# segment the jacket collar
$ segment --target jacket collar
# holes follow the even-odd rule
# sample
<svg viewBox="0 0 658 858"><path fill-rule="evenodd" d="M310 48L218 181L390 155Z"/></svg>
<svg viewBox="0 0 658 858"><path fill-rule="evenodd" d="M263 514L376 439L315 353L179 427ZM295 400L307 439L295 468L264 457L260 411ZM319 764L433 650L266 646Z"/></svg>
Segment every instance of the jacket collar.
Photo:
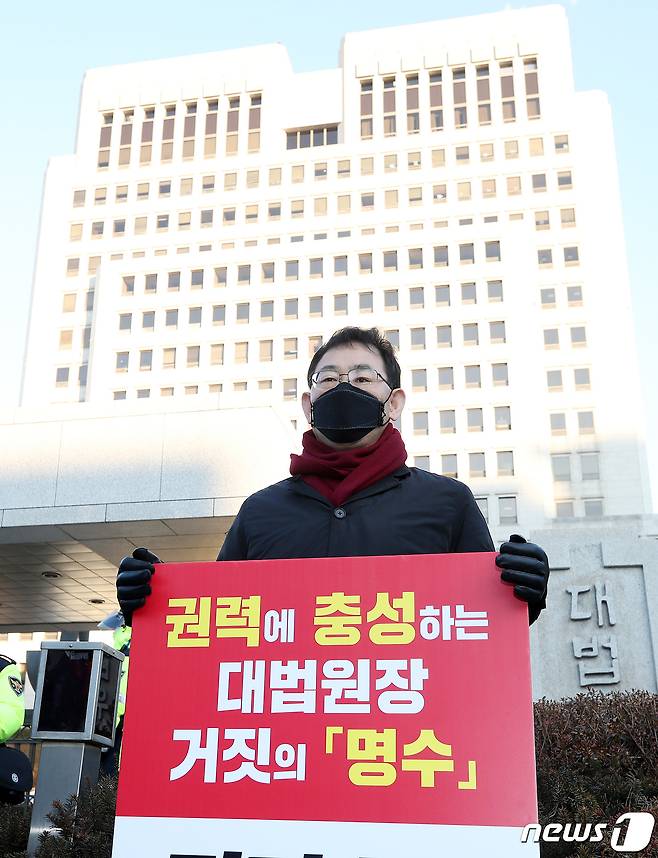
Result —
<svg viewBox="0 0 658 858"><path fill-rule="evenodd" d="M342 506L346 506L354 501L384 492L397 487L401 481L410 475L410 470L405 464L397 470L345 500ZM330 501L305 482L300 475L292 476L287 482L288 489L294 493L306 496L321 502L327 507L332 508Z"/></svg>

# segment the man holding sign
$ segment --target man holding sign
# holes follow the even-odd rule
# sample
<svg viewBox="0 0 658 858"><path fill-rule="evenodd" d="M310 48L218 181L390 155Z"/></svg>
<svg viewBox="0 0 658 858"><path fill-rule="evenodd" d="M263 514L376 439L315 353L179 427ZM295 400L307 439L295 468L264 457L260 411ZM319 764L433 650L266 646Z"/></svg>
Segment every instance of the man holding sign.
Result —
<svg viewBox="0 0 658 858"><path fill-rule="evenodd" d="M312 429L304 433L302 455L291 454L291 477L255 493L244 502L220 551L218 560L243 560L487 552L495 550L486 523L469 488L458 481L404 465L407 455L400 433L392 426L403 410L406 395L400 386L400 369L392 345L376 331L352 327L339 330L313 356L307 372L309 391L302 395L302 406ZM503 581L513 585L514 596L528 603L530 623L534 622L545 605L550 565L543 549L514 534L501 547L496 560ZM141 547L121 562L117 578L117 596L127 624L151 592L150 580L159 557Z"/></svg>

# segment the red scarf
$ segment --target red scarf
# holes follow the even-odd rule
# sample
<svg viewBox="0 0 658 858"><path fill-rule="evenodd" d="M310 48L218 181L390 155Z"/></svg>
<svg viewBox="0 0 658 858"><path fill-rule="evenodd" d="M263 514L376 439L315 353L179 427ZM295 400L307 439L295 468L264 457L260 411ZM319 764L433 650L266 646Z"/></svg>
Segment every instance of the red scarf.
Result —
<svg viewBox="0 0 658 858"><path fill-rule="evenodd" d="M364 488L373 484L394 472L406 462L407 454L400 432L389 423L377 441L369 446L340 450L330 447L318 440L311 429L305 432L302 438L303 454L291 454L290 474L294 475L301 474L304 481L324 496L335 506L340 506L344 501Z"/></svg>

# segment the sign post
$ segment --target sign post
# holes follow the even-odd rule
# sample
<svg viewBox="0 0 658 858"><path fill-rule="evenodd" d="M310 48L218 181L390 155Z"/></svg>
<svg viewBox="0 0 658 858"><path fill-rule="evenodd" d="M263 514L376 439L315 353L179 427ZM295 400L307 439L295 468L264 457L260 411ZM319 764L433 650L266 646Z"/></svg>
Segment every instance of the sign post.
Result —
<svg viewBox="0 0 658 858"><path fill-rule="evenodd" d="M113 746L121 662L124 656L105 644L100 643L60 641L42 643L31 736L42 740L38 780L28 842L28 856L35 856L41 834L53 827L48 817L55 800L66 802L71 795L78 795L87 784L95 784L99 776L101 746Z"/></svg>
<svg viewBox="0 0 658 858"><path fill-rule="evenodd" d="M176 564L159 565L147 606L135 616L113 858L147 854L153 858L373 858L436 858L440 855L506 857L539 855L535 844L521 844L522 828L537 818L527 607L500 580L493 553Z"/></svg>

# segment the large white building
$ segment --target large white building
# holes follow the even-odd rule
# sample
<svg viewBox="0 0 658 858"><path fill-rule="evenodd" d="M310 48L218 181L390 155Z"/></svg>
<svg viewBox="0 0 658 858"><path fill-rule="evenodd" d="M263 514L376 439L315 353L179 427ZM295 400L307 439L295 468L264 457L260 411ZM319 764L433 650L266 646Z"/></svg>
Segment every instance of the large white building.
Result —
<svg viewBox="0 0 658 858"><path fill-rule="evenodd" d="M565 11L552 6L346 35L336 69L296 75L281 44L94 70L84 80L75 154L51 160L46 178L21 408L0 417L0 633L88 629L113 607L116 564L136 546L146 544L168 561L212 559L245 496L287 474L287 456L306 426L299 404L310 358L319 345L343 325L379 326L397 346L409 403L400 421L411 464L455 476L471 486L498 542L516 530L546 546L553 567L548 609L532 631L534 695L560 696L593 686L656 689L658 656L658 517L651 516L636 358L610 110L604 94L575 92Z"/></svg>
<svg viewBox="0 0 658 858"><path fill-rule="evenodd" d="M348 34L341 45L339 68L300 74L293 72L285 46L274 45L91 70L84 79L75 154L51 159L46 181L22 400L22 405L214 396L218 404L280 403L300 431L306 424L298 404L310 356L321 342L343 325L379 326L398 347L409 403L400 425L413 463L469 482L494 530L518 523L532 528L552 519L640 513L650 508L611 115L604 93L574 91L566 13L560 6L547 7Z"/></svg>

